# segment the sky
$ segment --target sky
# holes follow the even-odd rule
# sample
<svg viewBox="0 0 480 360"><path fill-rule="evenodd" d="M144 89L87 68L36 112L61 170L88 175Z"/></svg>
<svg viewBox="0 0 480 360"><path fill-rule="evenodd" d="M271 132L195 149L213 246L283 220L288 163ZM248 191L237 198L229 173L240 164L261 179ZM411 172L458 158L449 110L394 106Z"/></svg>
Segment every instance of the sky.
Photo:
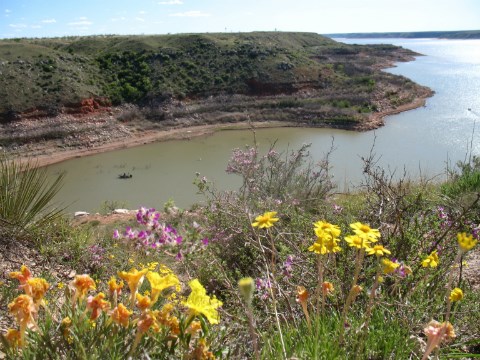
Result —
<svg viewBox="0 0 480 360"><path fill-rule="evenodd" d="M54 37L84 35L115 34L153 34L215 32L284 31L316 32L321 34L359 32L393 32L459 30L480 30L480 0L225 0L219 1L215 0L0 0L0 38L35 37Z"/></svg>

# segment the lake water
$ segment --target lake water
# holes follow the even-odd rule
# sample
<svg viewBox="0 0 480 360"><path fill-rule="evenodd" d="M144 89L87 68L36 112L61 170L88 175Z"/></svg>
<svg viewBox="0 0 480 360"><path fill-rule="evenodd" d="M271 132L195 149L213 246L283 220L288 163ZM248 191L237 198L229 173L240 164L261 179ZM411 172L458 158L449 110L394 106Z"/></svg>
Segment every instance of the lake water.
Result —
<svg viewBox="0 0 480 360"><path fill-rule="evenodd" d="M278 150L296 149L305 143L312 143L311 154L314 159L320 159L329 149L333 138L335 150L331 158L335 178L341 191L353 188L362 181L360 156L367 157L375 142L374 152L380 156L379 164L385 168L402 173L404 168L414 177L421 175L443 177L447 162L453 164L459 160L464 160L468 151L480 156L480 40L394 39L374 39L356 40L336 39L350 43L389 43L402 46L426 55L388 70L393 73L403 75L434 90L437 94L428 99L425 107L388 117L385 126L375 131L360 133L340 130L295 128L263 129L257 131L257 140L265 151L276 139ZM248 131L235 131L231 130L185 141L168 141L76 159L49 166L48 171L52 176L61 171L67 171L65 184L58 197L58 201L68 205L68 211L84 210L91 212L99 210L103 201L115 201L129 208L136 208L141 205L159 207L172 198L179 207L187 207L200 200L192 183L197 172L215 182L217 187L223 189L235 189L240 183L237 177L224 173L233 148L252 144L254 136ZM133 178L126 180L117 179L117 175L124 172L133 173Z"/></svg>

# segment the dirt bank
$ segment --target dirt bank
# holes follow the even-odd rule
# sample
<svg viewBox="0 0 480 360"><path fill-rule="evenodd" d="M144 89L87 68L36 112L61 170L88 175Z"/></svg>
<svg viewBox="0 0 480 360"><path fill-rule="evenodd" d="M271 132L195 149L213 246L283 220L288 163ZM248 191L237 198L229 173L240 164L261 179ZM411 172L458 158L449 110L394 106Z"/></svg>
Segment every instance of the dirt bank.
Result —
<svg viewBox="0 0 480 360"><path fill-rule="evenodd" d="M221 130L278 127L303 127L312 126L308 122L278 121L248 121L248 116L242 113L231 115L232 120L215 123L217 119L213 113L210 118L197 121L193 118L186 121L168 124L158 124L133 116L133 120L119 121L126 115L136 111L134 108L113 108L108 112L83 115L83 116L63 114L54 118L46 118L31 120L24 120L11 124L9 129L2 128L3 132L9 131L21 134L25 137L35 137L31 134L38 134L36 141L31 141L9 147L6 152L12 156L23 160L30 159L36 159L41 167L74 158L142 145L158 141L175 140L185 140L193 137L207 135ZM327 127L338 128L356 131L367 131L383 126L385 117L390 115L424 106L427 97L432 95L427 91L422 97L415 98L412 102L393 108L386 107L381 111L372 113L367 120L354 124L317 124L316 127ZM46 130L57 129L60 135L56 138L41 138L42 131Z"/></svg>

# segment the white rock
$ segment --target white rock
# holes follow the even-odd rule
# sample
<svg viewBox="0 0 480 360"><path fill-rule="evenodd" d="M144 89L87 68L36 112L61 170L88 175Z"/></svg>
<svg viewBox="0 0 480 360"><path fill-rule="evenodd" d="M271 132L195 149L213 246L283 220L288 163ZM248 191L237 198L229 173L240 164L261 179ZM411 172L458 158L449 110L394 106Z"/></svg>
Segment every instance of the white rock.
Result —
<svg viewBox="0 0 480 360"><path fill-rule="evenodd" d="M90 215L90 213L83 211L78 211L74 213L74 217L77 217Z"/></svg>
<svg viewBox="0 0 480 360"><path fill-rule="evenodd" d="M114 211L113 209L113 214L129 214L131 211L127 209L115 209Z"/></svg>

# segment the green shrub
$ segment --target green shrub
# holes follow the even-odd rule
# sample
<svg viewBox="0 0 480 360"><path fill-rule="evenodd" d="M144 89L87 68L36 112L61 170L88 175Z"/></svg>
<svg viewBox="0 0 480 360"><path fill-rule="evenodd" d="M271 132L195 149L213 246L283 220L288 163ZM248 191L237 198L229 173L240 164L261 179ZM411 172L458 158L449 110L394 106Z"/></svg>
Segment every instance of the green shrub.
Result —
<svg viewBox="0 0 480 360"><path fill-rule="evenodd" d="M450 180L441 186L442 193L451 198L455 198L461 195L469 193L480 193L480 157L474 155L469 162L458 162L457 165L458 171L454 170L450 171Z"/></svg>

